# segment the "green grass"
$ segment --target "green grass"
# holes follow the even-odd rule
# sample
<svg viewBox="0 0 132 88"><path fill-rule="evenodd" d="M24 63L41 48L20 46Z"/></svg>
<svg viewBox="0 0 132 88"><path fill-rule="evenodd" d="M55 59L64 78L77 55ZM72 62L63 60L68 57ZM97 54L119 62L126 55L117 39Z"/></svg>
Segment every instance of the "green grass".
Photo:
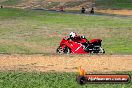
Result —
<svg viewBox="0 0 132 88"><path fill-rule="evenodd" d="M15 5L22 2L24 0L7 0L0 3L0 4L5 5Z"/></svg>
<svg viewBox="0 0 132 88"><path fill-rule="evenodd" d="M0 46L0 50L1 54L17 54L15 53L20 54L18 53L22 54L20 53L27 54L34 53L32 54L36 53L35 50L34 50L31 48L19 45L10 44L12 45L8 44L1 44Z"/></svg>
<svg viewBox="0 0 132 88"><path fill-rule="evenodd" d="M103 40L102 44L105 49L107 54L132 54L132 34L131 36L132 30L132 18L130 17L122 17L102 16L98 16L92 15L90 16L73 14L55 13L53 13L45 11L25 10L3 8L5 9L0 9L0 53L17 53L24 53L28 54L37 53L54 53L60 42L62 38L69 35L69 32L73 31L79 33L77 34L81 34L85 35L88 40L95 38L100 38Z"/></svg>
<svg viewBox="0 0 132 88"><path fill-rule="evenodd" d="M96 0L95 2L95 6L99 8L108 9L108 8L113 9L132 9L132 1L130 0Z"/></svg>
<svg viewBox="0 0 132 88"><path fill-rule="evenodd" d="M101 87L106 88L131 88L132 84L132 81L131 83L123 84L89 84L81 85L77 84L76 79L76 75L77 77L78 73L49 73L35 72L29 73L31 72L0 72L0 88L103 88ZM125 73L129 74L128 73L132 76L132 73L130 72L122 72L122 74Z"/></svg>

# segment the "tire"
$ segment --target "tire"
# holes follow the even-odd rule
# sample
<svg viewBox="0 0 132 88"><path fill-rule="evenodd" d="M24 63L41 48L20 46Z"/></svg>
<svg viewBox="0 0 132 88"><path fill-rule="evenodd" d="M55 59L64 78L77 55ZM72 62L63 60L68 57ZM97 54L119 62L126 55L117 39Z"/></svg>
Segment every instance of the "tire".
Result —
<svg viewBox="0 0 132 88"><path fill-rule="evenodd" d="M70 54L71 52L70 48L66 46L64 50L64 54Z"/></svg>
<svg viewBox="0 0 132 88"><path fill-rule="evenodd" d="M105 52L105 50L101 47L99 47L99 54L104 54Z"/></svg>
<svg viewBox="0 0 132 88"><path fill-rule="evenodd" d="M90 52L91 54L104 54L105 53L105 50L101 46L95 46L93 49L95 49L95 50L94 50ZM97 50L96 49L97 49Z"/></svg>
<svg viewBox="0 0 132 88"><path fill-rule="evenodd" d="M64 53L62 48L60 47L59 46L56 50L56 53L61 54L63 54Z"/></svg>
<svg viewBox="0 0 132 88"><path fill-rule="evenodd" d="M66 46L63 50L60 46L56 49L56 53L61 54L70 54L71 52L70 48L69 48Z"/></svg>

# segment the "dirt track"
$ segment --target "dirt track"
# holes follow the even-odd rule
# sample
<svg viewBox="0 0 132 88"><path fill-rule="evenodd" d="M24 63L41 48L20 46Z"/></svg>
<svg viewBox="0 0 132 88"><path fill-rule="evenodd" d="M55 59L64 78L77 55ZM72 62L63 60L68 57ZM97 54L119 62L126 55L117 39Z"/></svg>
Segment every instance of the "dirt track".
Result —
<svg viewBox="0 0 132 88"><path fill-rule="evenodd" d="M98 12L108 14L114 14L119 15L132 16L132 10L125 10L127 9L121 10L114 10L108 9L106 10L96 10L96 12Z"/></svg>
<svg viewBox="0 0 132 88"><path fill-rule="evenodd" d="M0 55L0 70L3 71L11 70L28 71L43 71L41 72L50 71L68 72L75 72L79 71L76 69L80 66L81 66L87 71L93 72L97 71L101 72L118 71L132 71L132 55L105 55L101 56L89 55L78 55L80 56L72 55L54 55L47 56L37 55L27 55L29 56L23 55Z"/></svg>

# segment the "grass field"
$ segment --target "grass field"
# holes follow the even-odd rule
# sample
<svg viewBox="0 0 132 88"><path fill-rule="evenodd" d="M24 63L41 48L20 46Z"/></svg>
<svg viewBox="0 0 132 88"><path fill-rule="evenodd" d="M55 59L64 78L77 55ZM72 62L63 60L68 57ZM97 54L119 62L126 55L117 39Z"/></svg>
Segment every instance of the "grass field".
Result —
<svg viewBox="0 0 132 88"><path fill-rule="evenodd" d="M112 9L132 9L132 4L131 6L132 2L131 0L96 0L95 2L95 6L101 9L101 8L105 9L109 9L107 8Z"/></svg>
<svg viewBox="0 0 132 88"><path fill-rule="evenodd" d="M93 38L101 38L103 41L103 46L105 49L107 54L131 54L132 52L132 38L131 40L132 34L131 36L132 30L132 18L130 17L120 17L104 16L86 15L70 14L58 13L54 13L43 11L28 10L12 9L4 8L6 9L0 9L0 53L18 54L21 53L29 54L38 53L55 53L56 48L58 47L59 43L63 37L68 36L69 32L73 31L76 32L81 35L81 34L85 35L88 40L92 39Z"/></svg>
<svg viewBox="0 0 132 88"><path fill-rule="evenodd" d="M0 4L5 5L16 5L22 2L24 0L6 0L0 3Z"/></svg>
<svg viewBox="0 0 132 88"><path fill-rule="evenodd" d="M56 73L58 72L54 73L44 73L38 72L40 73L35 72L29 73L31 72L0 72L0 87L3 88L103 88L101 87L106 88L131 88L132 83L122 84L89 84L81 85L77 84L75 80L76 80L76 75L77 77L78 73ZM129 71L130 75L132 76L132 73L130 72ZM128 73L129 72L124 72L124 73Z"/></svg>
<svg viewBox="0 0 132 88"><path fill-rule="evenodd" d="M7 54L35 54L39 53L46 54L51 54L55 53L55 51L61 40L61 39L69 34L69 32L74 31L78 33L79 34L84 34L89 39L87 40L94 38L101 38L103 41L103 46L106 51L106 54L132 54L132 34L131 36L132 30L132 18L130 17L119 17L107 16L89 15L71 14L57 13L53 13L45 11L29 10L25 10L15 9L3 8L5 9L0 9L0 53ZM19 72L10 71L12 72L4 71L0 73L0 88L103 88L131 88L132 83L126 84L92 84L82 85L82 86L76 83L75 78L78 73L65 73L55 72L51 73L45 72L47 73L37 72ZM132 77L132 72L118 72L121 73L129 73ZM6 59L0 59L4 61L0 63L2 63L8 59L8 55ZM17 59L16 64L21 65L18 60ZM27 62L25 58L20 60ZM105 63L103 62L97 62L103 64ZM64 62L68 64L69 66L69 62ZM64 56L64 58L66 57L68 56ZM58 62L58 64L62 64L60 63ZM5 67L7 63L5 63ZM70 56L73 57L75 56ZM18 57L13 57L16 58ZM33 64L32 62L31 65Z"/></svg>

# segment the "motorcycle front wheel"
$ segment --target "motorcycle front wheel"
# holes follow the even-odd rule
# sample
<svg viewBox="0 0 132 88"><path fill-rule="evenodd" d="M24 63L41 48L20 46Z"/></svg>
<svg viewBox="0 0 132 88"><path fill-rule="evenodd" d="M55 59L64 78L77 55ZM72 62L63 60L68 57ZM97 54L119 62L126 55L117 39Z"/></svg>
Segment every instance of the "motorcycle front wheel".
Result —
<svg viewBox="0 0 132 88"><path fill-rule="evenodd" d="M60 47L59 46L56 50L56 53L61 54L63 54L64 53L62 48Z"/></svg>
<svg viewBox="0 0 132 88"><path fill-rule="evenodd" d="M56 53L63 54L70 54L71 52L70 48L66 46L63 50L60 46L56 49Z"/></svg>

